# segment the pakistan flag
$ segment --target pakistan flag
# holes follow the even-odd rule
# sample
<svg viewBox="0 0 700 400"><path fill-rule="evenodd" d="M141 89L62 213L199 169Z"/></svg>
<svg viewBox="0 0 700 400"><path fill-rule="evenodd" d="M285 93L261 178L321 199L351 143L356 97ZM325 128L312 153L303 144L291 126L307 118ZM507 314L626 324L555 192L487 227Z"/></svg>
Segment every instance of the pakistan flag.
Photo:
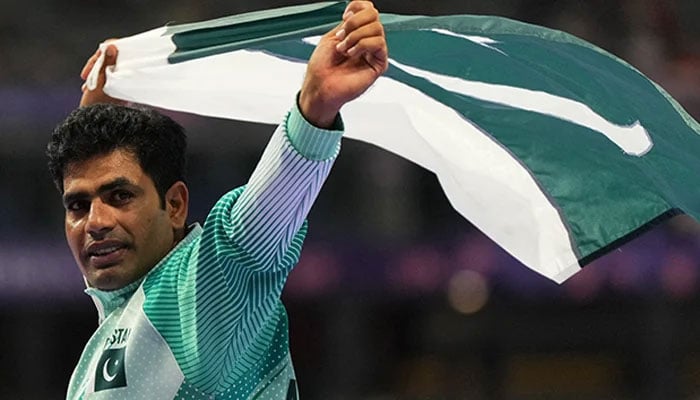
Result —
<svg viewBox="0 0 700 400"><path fill-rule="evenodd" d="M622 60L570 34L502 18L464 15L433 17L382 14L390 52L390 69L367 93L343 109L347 138L368 142L399 155L435 173L452 205L456 210L526 266L560 283L587 263L661 221L681 212L700 218L700 127L666 92ZM123 99L196 114L279 124L294 98L310 55L321 35L339 23L346 3L332 2L255 12L198 23L162 27L116 41L119 52L118 64L108 70L107 93Z"/></svg>

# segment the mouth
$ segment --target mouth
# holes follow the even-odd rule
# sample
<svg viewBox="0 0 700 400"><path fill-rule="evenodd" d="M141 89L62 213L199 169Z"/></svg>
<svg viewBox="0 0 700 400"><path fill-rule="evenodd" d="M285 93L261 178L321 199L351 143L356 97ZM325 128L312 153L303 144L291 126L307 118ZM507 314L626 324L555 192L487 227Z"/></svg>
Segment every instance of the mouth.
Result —
<svg viewBox="0 0 700 400"><path fill-rule="evenodd" d="M98 243L93 244L88 247L85 252L86 259L90 265L97 269L108 268L121 262L127 249L126 244L113 241L110 242Z"/></svg>

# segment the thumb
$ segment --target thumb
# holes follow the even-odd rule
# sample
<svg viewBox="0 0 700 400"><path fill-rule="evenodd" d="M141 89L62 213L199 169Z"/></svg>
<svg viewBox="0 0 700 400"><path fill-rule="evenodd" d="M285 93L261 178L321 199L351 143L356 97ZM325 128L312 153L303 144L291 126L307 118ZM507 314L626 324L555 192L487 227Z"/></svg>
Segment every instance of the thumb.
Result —
<svg viewBox="0 0 700 400"><path fill-rule="evenodd" d="M104 69L107 66L115 65L118 53L117 47L111 44L106 47L105 52L105 58L103 66Z"/></svg>
<svg viewBox="0 0 700 400"><path fill-rule="evenodd" d="M115 65L118 51L115 45L109 44L103 49L96 54L96 58L92 61L91 65L85 66L90 68L86 75L86 86L89 91L100 90L104 87L106 80L106 67Z"/></svg>
<svg viewBox="0 0 700 400"><path fill-rule="evenodd" d="M95 74L94 69L88 76L83 90L83 94L80 101L80 107L98 103L105 103L126 104L122 101L111 97L104 92L104 88L106 81L106 67L115 65L118 52L116 45L108 44L104 50L104 57L100 66L99 59L92 68L99 67Z"/></svg>

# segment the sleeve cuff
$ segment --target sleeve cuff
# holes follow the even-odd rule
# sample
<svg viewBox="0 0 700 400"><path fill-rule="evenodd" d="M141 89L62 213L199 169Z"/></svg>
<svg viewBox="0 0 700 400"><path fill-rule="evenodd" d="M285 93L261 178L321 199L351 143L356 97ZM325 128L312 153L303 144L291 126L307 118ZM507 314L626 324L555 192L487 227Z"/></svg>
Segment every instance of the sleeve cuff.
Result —
<svg viewBox="0 0 700 400"><path fill-rule="evenodd" d="M340 149L340 143L343 133L344 126L339 114L331 130L318 128L309 123L303 116L300 111L297 102L289 113L285 122L286 134L293 147L302 155L306 158L317 161L325 160L336 157Z"/></svg>

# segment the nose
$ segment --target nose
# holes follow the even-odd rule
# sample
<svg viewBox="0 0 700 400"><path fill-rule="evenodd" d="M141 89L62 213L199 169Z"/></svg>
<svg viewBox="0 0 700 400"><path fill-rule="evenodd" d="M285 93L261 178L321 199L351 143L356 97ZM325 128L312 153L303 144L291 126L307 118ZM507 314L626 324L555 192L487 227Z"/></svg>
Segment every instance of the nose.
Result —
<svg viewBox="0 0 700 400"><path fill-rule="evenodd" d="M111 231L115 225L115 218L113 208L98 199L91 203L85 227L87 233L95 240L103 239L105 235Z"/></svg>

